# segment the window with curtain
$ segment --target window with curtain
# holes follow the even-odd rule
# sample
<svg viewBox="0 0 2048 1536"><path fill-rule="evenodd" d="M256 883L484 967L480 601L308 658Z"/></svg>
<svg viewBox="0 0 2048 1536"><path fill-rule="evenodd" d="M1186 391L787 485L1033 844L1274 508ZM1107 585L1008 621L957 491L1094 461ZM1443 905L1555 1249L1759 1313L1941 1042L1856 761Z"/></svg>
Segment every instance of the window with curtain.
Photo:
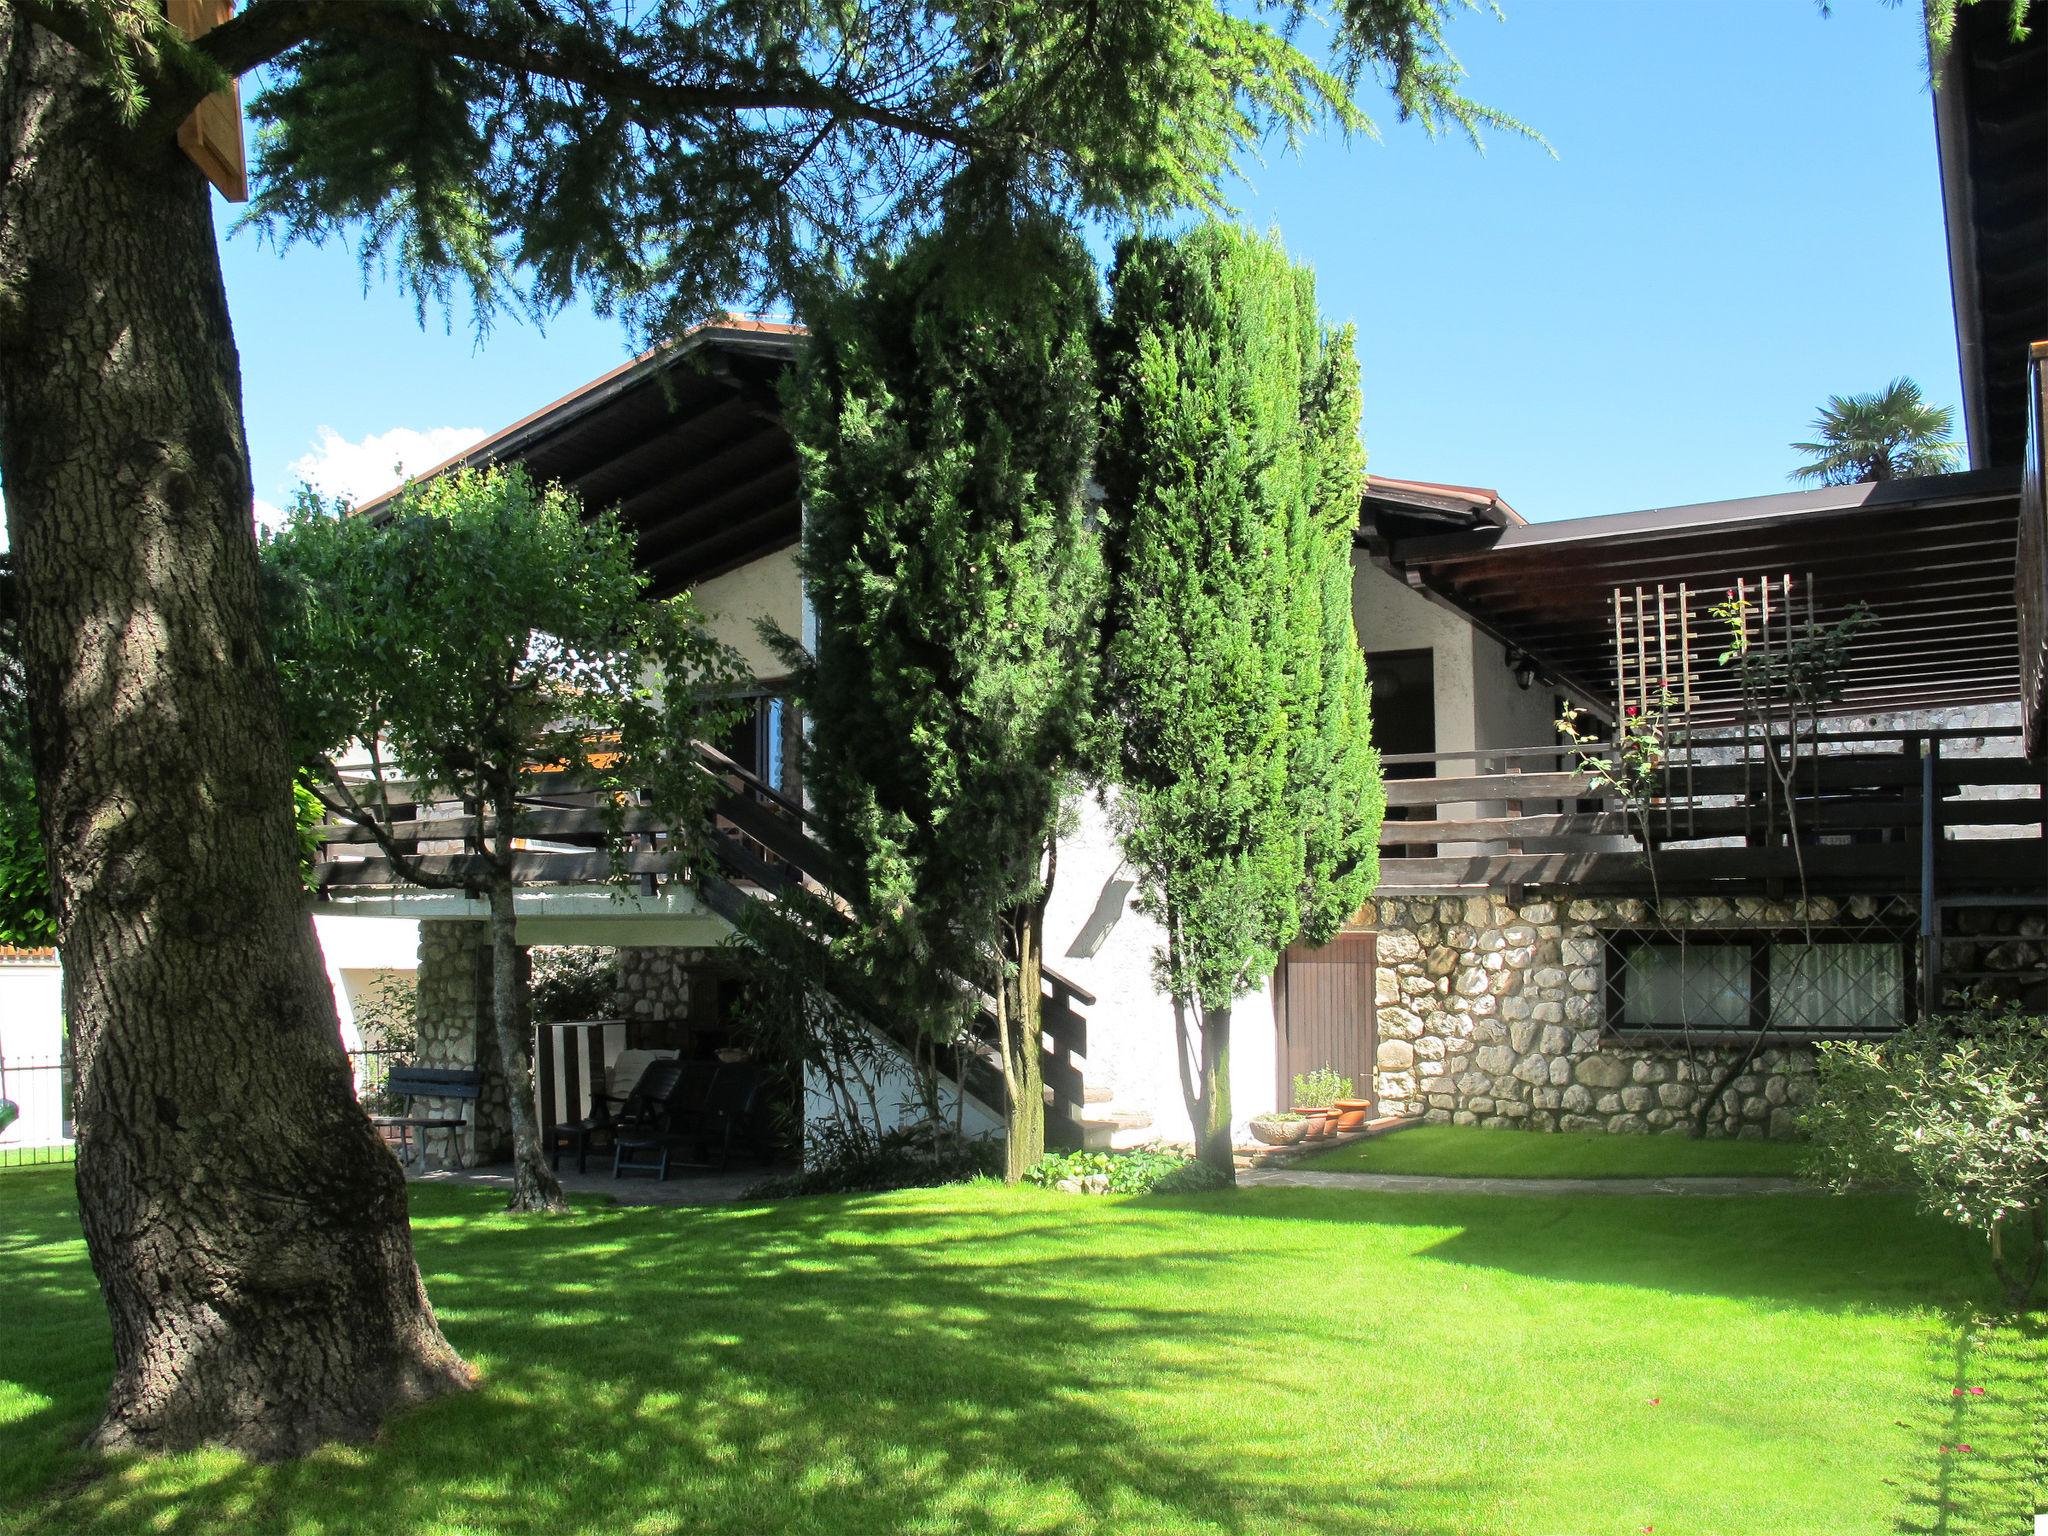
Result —
<svg viewBox="0 0 2048 1536"><path fill-rule="evenodd" d="M1679 1030L1714 1033L1747 1032L1761 1027L1774 1034L1805 1037L1894 1031L1906 1022L1908 973L1904 946L1898 939L1833 938L1795 934L1710 931L1677 938L1633 932L1607 934L1607 1019L1610 1030Z"/></svg>
<svg viewBox="0 0 2048 1536"><path fill-rule="evenodd" d="M1710 942L1653 942L1630 944L1617 954L1610 950L1610 966L1620 961L1619 1023L1621 1027L1684 1028L1699 1030L1737 1030L1751 1027L1752 958L1749 946Z"/></svg>

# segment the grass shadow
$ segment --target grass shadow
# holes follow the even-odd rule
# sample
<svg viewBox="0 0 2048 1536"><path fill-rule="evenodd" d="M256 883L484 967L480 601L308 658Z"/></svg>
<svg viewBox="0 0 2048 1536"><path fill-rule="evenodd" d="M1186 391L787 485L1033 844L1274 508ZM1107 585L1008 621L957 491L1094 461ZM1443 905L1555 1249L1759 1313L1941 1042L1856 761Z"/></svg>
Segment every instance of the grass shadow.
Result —
<svg viewBox="0 0 2048 1536"><path fill-rule="evenodd" d="M976 1211L855 1199L690 1210L610 1209L544 1222L495 1215L489 1192L413 1191L420 1264L450 1337L486 1373L484 1390L399 1418L374 1447L334 1447L294 1466L258 1467L219 1454L130 1463L50 1495L48 1485L93 1469L52 1450L14 1471L45 1486L14 1530L25 1532L284 1530L307 1536L371 1529L454 1533L927 1531L971 1536L1024 1530L1449 1531L1416 1508L1479 1496L1484 1490L1346 1485L1297 1477L1282 1433L1219 1447L1204 1413L1218 1359L1235 1362L1232 1390L1290 1399L1295 1391L1259 1322L1173 1304L1175 1290L1198 1294L1213 1256L1142 1225L1120 1250L1086 1252L1055 1206L983 1222ZM83 1356L0 1372L52 1400L39 1436L48 1443L89 1424L105 1382L103 1319L94 1381L78 1382ZM71 1284L63 1324L80 1328L95 1301L77 1251L0 1277L6 1301L42 1308ZM1119 1268L1137 1261L1177 1284L1130 1296L1116 1285ZM63 1247L64 1210L43 1212L40 1248Z"/></svg>

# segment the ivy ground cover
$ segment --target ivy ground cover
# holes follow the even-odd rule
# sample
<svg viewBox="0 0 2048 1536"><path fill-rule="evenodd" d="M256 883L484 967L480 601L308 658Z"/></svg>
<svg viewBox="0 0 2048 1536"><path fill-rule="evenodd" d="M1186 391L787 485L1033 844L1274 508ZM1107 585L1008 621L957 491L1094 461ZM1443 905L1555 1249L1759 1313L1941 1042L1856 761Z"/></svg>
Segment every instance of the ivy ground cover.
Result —
<svg viewBox="0 0 2048 1536"><path fill-rule="evenodd" d="M378 1441L268 1468L211 1453L103 1467L73 1449L101 1404L110 1363L106 1326L83 1250L68 1169L0 1175L0 1528L15 1533L599 1533L934 1533L1370 1532L1692 1536L2026 1530L2042 1493L2044 1330L1992 1317L1981 1257L1962 1236L1890 1199L1424 1198L1282 1188L1122 1200L989 1185L721 1208L588 1210L560 1219L503 1217L495 1194L439 1187L414 1192L419 1255L448 1334L483 1373L479 1391L402 1417Z"/></svg>

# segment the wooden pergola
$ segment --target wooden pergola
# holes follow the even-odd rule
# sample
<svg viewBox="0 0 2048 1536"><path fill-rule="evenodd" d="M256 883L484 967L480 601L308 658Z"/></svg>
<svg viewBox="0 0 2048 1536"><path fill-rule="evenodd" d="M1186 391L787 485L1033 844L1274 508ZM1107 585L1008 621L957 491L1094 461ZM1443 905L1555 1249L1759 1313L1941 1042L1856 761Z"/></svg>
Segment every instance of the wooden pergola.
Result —
<svg viewBox="0 0 2048 1536"><path fill-rule="evenodd" d="M2015 467L1536 524L1500 521L1448 529L1369 509L1362 537L1379 562L1421 591L1455 608L1556 684L1600 704L1615 700L1614 594L1641 590L1652 605L1661 586L1675 607L1680 594L1720 593L1742 578L1788 574L1803 586L1810 575L1817 621L1826 625L1865 603L1877 622L1852 646L1847 690L1838 714L2014 701L2020 697L2019 618L2013 591L2021 477ZM1733 711L1734 678L1709 667L1698 676L1700 721Z"/></svg>

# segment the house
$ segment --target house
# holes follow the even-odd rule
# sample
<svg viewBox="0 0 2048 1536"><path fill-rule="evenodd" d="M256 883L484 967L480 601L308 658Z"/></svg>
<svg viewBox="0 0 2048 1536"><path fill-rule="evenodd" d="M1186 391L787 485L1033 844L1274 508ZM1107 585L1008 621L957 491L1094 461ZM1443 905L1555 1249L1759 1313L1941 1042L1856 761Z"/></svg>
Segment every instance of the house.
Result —
<svg viewBox="0 0 2048 1536"><path fill-rule="evenodd" d="M1325 949L1293 950L1233 1018L1232 1101L1239 1118L1286 1104L1293 1074L1330 1064L1392 1111L1480 1125L1787 1135L1812 1073L1815 1041L1884 1032L1982 989L2048 1006L2048 807L2048 475L2048 33L2013 44L1996 6L1966 8L1935 104L1972 469L1960 474L1529 525L1492 489L1375 477L1359 510L1353 599L1390 803L1379 892ZM623 945L624 1020L550 1032L538 1059L543 1118L574 1113L616 1052L642 1044L708 1047L727 1030L750 963L725 943L739 902L829 875L804 826L802 733L754 621L812 635L795 558L803 519L797 463L781 420L775 386L802 342L790 325L730 319L625 365L471 448L458 462L521 461L621 514L658 595L690 590L759 677L752 718L715 756L731 792L717 819L722 868L691 882L648 874L628 897L589 885L573 852L518 897L527 941ZM1114 1145L1187 1137L1170 1007L1150 981L1158 928L1140 911L1101 804L1089 802L1063 846L1048 921L1047 1077L1053 1138ZM419 921L422 1056L436 1064L489 1063L480 906L458 895L393 888L377 861L338 845L321 868L321 911ZM1565 707L1609 737L1651 723L1667 765L1653 797L1620 793L1557 735ZM1869 615L1830 663L1840 683L1807 719L1782 684L1804 636L1828 633L1861 605ZM997 1099L969 1064L964 1087L973 1124L993 1127ZM1743 640L1776 674L1723 662L1732 600ZM505 1135L494 1121L471 1138L482 1156Z"/></svg>
<svg viewBox="0 0 2048 1536"><path fill-rule="evenodd" d="M1722 1076L1710 1128L1730 1134L1788 1134L1816 1040L1896 1027L1970 982L2021 988L2048 979L2048 846L2042 842L2042 768L2021 755L2014 553L2023 504L2019 467L1530 525L1490 489L1376 479L1360 510L1353 594L1391 802L1380 892L1325 950L1295 951L1235 1013L1232 1092L1240 1118L1284 1104L1292 1074L1328 1064L1364 1083L1388 1110L1473 1122L1646 1131L1684 1126ZM515 460L622 510L660 594L689 590L759 674L756 707L719 761L736 791L724 822L735 888L766 895L773 864L804 869L801 730L753 621L809 632L795 555L803 524L794 455L775 406L774 382L802 342L794 327L732 321L630 364L477 446L464 461ZM1158 928L1139 911L1102 805L1089 802L1062 848L1047 932L1059 1029L1047 1041L1059 1132L1111 1145L1186 1136L1170 1006L1150 981ZM677 882L622 900L567 880L521 892L521 931L530 941L624 945L625 1021L545 1042L543 1109L565 1114L606 1059L627 1046L703 1044L725 1030L748 963L722 943L731 926L708 889ZM1775 825L1759 748L1733 744L1739 711L1708 610L1737 582L1823 624L1863 601L1876 624L1850 645L1842 692L1786 812L1811 824ZM1646 686L1645 647L1685 674L1687 791L1661 795L1649 841L1556 736L1562 701L1617 718ZM453 1017L424 1024L423 1050L446 1062L477 1060L481 907L460 895L380 888L372 861L323 865L326 910L421 919L422 998L452 998ZM984 1094L970 1114L992 1126L997 1105Z"/></svg>

